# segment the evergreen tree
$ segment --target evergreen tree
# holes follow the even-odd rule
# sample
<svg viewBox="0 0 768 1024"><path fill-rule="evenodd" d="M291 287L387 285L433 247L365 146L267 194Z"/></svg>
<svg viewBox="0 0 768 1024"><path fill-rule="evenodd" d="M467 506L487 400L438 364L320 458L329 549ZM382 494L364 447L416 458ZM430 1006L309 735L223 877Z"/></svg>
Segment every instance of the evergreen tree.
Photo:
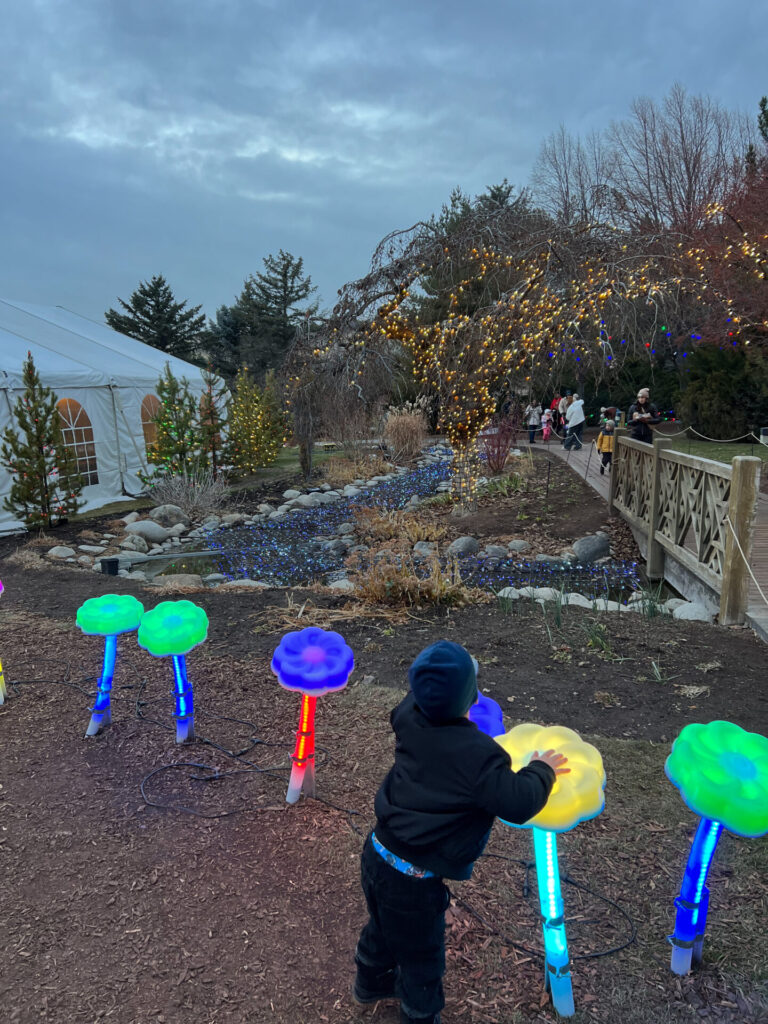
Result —
<svg viewBox="0 0 768 1024"><path fill-rule="evenodd" d="M23 366L24 394L16 401L13 412L21 432L9 427L3 431L0 449L0 463L14 475L10 493L3 501L4 508L25 523L27 527L53 527L76 511L83 505L79 497L83 484L77 472L76 459L63 441L60 415L57 406L57 398L50 388L42 385L30 352Z"/></svg>
<svg viewBox="0 0 768 1024"><path fill-rule="evenodd" d="M156 441L148 457L150 462L157 465L160 475L174 475L193 472L199 465L201 456L201 438L197 427L198 419L195 398L191 393L189 383L185 378L177 379L171 371L170 364L166 363L163 374L158 381L157 390L160 406L154 420L157 430Z"/></svg>
<svg viewBox="0 0 768 1024"><path fill-rule="evenodd" d="M262 391L244 366L237 375L230 410L227 453L229 460L240 475L247 476L276 460L282 438L282 424L276 399L271 385Z"/></svg>
<svg viewBox="0 0 768 1024"><path fill-rule="evenodd" d="M205 387L200 403L199 427L201 451L201 461L211 468L214 479L218 477L222 462L223 434L228 418L228 394L225 384L213 371L210 365L202 373Z"/></svg>
<svg viewBox="0 0 768 1024"><path fill-rule="evenodd" d="M262 381L268 369L278 369L283 363L287 349L294 337L297 327L317 312L317 303L299 306L316 291L309 276L304 276L302 259L280 250L277 257L270 255L263 260L264 272L248 276L233 306L220 306L214 320L209 321L210 338L216 365L220 372L231 379L240 366L247 365L256 380Z"/></svg>
<svg viewBox="0 0 768 1024"><path fill-rule="evenodd" d="M759 102L758 129L765 143L768 145L768 96L763 96Z"/></svg>
<svg viewBox="0 0 768 1024"><path fill-rule="evenodd" d="M191 358L195 356L197 347L203 339L205 331L205 316L200 313L201 305L185 309L188 301L176 302L172 291L162 275L156 275L148 282L142 282L127 303L118 297L118 301L125 312L121 313L111 308L104 313L107 324L115 330L148 344L170 355L182 358Z"/></svg>

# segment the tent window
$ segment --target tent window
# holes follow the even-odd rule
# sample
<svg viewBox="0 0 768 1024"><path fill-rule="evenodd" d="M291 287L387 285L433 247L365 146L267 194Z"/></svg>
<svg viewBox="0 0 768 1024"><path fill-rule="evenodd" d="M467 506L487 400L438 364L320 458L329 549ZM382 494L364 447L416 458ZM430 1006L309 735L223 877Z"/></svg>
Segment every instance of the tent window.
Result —
<svg viewBox="0 0 768 1024"><path fill-rule="evenodd" d="M153 394L149 394L144 397L141 408L142 427L144 436L145 446L148 453L155 447L157 439L157 427L155 418L161 406L159 399Z"/></svg>
<svg viewBox="0 0 768 1024"><path fill-rule="evenodd" d="M82 478L85 486L98 484L97 462L93 429L87 414L81 405L74 399L60 399L57 405L61 420L63 442L70 450L76 459L78 471Z"/></svg>

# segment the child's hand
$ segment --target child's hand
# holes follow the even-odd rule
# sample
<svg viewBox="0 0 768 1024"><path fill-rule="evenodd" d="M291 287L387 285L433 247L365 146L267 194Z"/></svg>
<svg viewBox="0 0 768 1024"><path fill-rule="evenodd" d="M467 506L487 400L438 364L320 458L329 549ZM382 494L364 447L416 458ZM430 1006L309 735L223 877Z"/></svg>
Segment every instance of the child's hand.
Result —
<svg viewBox="0 0 768 1024"><path fill-rule="evenodd" d="M541 754L537 750L532 753L531 761L540 760L552 768L557 776L569 773L571 769L564 767L568 760L566 756L553 750L548 750Z"/></svg>

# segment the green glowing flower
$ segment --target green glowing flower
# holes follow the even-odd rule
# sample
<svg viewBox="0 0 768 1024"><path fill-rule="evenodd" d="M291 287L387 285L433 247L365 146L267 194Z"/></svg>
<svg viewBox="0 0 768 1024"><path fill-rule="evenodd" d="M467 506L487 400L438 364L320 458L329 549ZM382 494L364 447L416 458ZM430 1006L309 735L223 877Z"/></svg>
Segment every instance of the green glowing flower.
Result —
<svg viewBox="0 0 768 1024"><path fill-rule="evenodd" d="M144 606L134 596L107 594L100 597L87 599L77 611L76 620L77 625L85 634L106 636L130 632L138 628L144 612Z"/></svg>
<svg viewBox="0 0 768 1024"><path fill-rule="evenodd" d="M204 610L188 600L162 602L143 616L138 633L138 644L155 657L186 654L207 638L208 619Z"/></svg>
<svg viewBox="0 0 768 1024"><path fill-rule="evenodd" d="M708 724L693 723L686 726L675 741L665 765L666 775L679 790L686 805L697 814L721 823L734 834L755 838L768 832L768 738L745 730L728 721L714 721Z"/></svg>

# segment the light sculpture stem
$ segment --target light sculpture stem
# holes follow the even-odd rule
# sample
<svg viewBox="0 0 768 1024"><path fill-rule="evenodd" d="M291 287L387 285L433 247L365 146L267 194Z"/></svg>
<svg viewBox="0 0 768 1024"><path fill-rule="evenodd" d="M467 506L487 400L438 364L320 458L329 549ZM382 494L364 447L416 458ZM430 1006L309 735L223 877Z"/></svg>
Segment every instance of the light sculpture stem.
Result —
<svg viewBox="0 0 768 1024"><path fill-rule="evenodd" d="M557 852L557 834L534 826L533 835L536 870L541 912L543 919L543 934L545 950L545 983L547 991L551 992L553 1006L558 1014L565 1017L573 1015L575 1011L564 920L564 906L561 891Z"/></svg>
<svg viewBox="0 0 768 1024"><path fill-rule="evenodd" d="M2 662L0 660L0 705L4 704L7 696L7 690L4 678L4 675L2 666Z"/></svg>
<svg viewBox="0 0 768 1024"><path fill-rule="evenodd" d="M175 687L175 711L174 716L177 722L176 735L176 743L182 743L194 738L194 711L193 692L187 678L185 655L172 655L174 671Z"/></svg>
<svg viewBox="0 0 768 1024"><path fill-rule="evenodd" d="M669 938L672 945L671 968L674 973L685 976L690 970L692 962L697 963L701 961L709 898L709 891L705 883L723 827L721 823L712 819L702 818L693 841L684 874L679 895L675 901L676 913L674 934Z"/></svg>
<svg viewBox="0 0 768 1024"><path fill-rule="evenodd" d="M111 724L111 709L110 700L116 660L117 646L117 634L107 634L105 638L105 646L102 673L98 683L96 698L92 709L92 713L86 733L86 737L95 736L104 728Z"/></svg>
<svg viewBox="0 0 768 1024"><path fill-rule="evenodd" d="M299 727L296 733L296 743L292 757L293 763L286 798L286 803L293 804L297 802L302 790L310 797L315 797L314 745L315 747L314 725L317 697L302 693Z"/></svg>

